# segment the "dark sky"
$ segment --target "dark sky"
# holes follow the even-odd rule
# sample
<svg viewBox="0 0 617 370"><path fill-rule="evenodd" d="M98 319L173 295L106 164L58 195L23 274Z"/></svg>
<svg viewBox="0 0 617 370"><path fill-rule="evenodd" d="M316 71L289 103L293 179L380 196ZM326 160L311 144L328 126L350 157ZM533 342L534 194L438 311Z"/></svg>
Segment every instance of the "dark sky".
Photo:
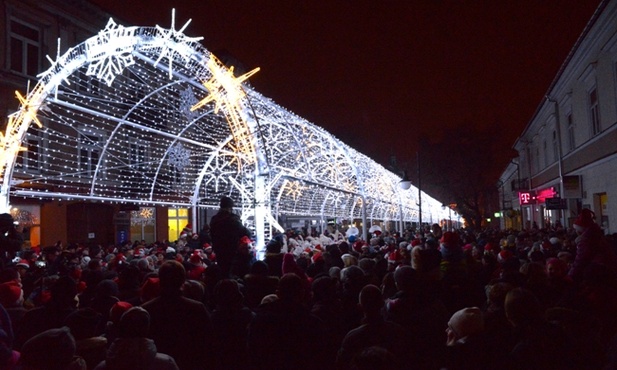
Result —
<svg viewBox="0 0 617 370"><path fill-rule="evenodd" d="M252 85L261 93L291 111L324 128L351 146L386 165L392 149L402 163L413 160L418 133L424 133L439 136L443 130L459 126L473 125L481 128L499 124L503 136L497 138L507 153L534 113L561 65L601 0L486 0L482 1L428 0L369 1L363 0L252 0L203 0L149 1L135 7L143 1L93 0L105 9L133 25L170 27L172 8L176 8L176 30L192 17L192 22L184 32L189 36L204 36L203 45L210 51L225 50L242 62L247 69L261 66L261 71L251 78ZM510 158L500 157L488 164L503 169Z"/></svg>

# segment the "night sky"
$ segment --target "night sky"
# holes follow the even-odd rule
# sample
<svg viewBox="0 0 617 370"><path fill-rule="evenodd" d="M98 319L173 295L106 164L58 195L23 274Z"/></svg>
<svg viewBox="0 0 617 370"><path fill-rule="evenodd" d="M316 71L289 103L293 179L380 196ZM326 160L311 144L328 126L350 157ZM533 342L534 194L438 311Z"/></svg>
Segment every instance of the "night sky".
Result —
<svg viewBox="0 0 617 370"><path fill-rule="evenodd" d="M142 1L96 0L92 1L131 25L171 27L171 8L176 8L176 30L192 17L192 22L184 32L189 36L204 36L203 45L215 53L224 50L243 63L247 70L261 66L261 71L250 79L257 91L289 110L324 128L349 145L386 166L391 152L403 163L413 160L417 147L417 136L425 133L438 138L444 131L455 127L473 125L481 129L495 124L501 127L502 136L495 138L504 149L487 166L502 171L510 160L512 145L531 118L564 60L601 0L527 0L509 1L493 0L477 1L433 0L414 1L334 0L311 1L211 0Z"/></svg>

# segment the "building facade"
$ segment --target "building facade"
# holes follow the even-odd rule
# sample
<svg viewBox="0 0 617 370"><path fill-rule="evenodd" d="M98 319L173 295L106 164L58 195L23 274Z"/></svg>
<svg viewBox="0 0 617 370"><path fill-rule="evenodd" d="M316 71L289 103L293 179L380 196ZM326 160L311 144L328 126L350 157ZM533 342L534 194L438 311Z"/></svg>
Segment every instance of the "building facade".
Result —
<svg viewBox="0 0 617 370"><path fill-rule="evenodd" d="M614 180L617 168L617 1L602 1L563 64L533 116L513 146L519 155L505 169L500 179L500 193L503 213L512 216L508 225L508 217L504 217L502 225L522 228L558 224L571 226L582 208L589 208L595 213L597 221L607 233L617 232L617 184Z"/></svg>

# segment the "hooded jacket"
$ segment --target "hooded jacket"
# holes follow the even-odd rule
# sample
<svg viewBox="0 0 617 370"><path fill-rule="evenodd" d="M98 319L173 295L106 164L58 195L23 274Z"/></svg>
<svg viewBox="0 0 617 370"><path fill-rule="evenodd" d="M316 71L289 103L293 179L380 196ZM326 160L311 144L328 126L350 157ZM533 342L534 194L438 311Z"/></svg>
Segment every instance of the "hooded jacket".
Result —
<svg viewBox="0 0 617 370"><path fill-rule="evenodd" d="M106 360L100 363L95 370L154 370L178 370L178 367L172 357L158 352L153 340L146 338L119 338L114 341L108 350Z"/></svg>

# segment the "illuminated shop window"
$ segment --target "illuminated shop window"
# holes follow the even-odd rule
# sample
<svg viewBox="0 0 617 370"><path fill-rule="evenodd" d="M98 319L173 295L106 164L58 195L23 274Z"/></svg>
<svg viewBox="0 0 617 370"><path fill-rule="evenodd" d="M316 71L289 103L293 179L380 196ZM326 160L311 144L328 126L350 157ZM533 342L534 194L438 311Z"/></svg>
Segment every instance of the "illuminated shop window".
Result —
<svg viewBox="0 0 617 370"><path fill-rule="evenodd" d="M172 242L177 240L180 234L183 229L189 222L189 212L188 208L169 208L168 211L168 240Z"/></svg>

